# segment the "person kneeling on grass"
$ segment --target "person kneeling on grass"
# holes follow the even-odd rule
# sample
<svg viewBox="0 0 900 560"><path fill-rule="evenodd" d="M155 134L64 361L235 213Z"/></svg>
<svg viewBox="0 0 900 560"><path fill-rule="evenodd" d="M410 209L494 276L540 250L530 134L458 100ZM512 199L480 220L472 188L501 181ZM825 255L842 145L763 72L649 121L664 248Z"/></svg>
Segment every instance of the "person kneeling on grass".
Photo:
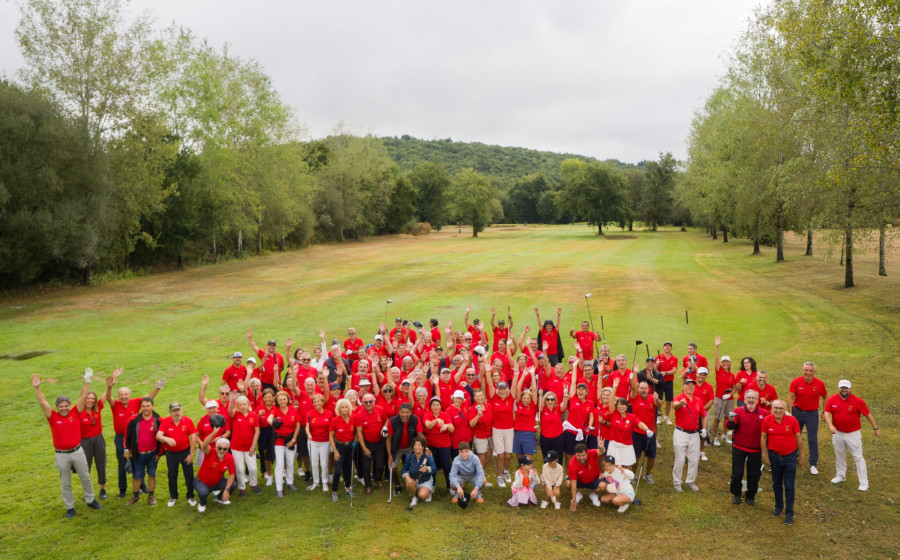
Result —
<svg viewBox="0 0 900 560"><path fill-rule="evenodd" d="M606 457L604 463L606 488L607 494L601 497L601 503L610 503L616 506L619 506L618 511L623 514L634 500L635 492L630 482L635 478L634 473L620 465L617 466L614 457L610 455Z"/></svg>
<svg viewBox="0 0 900 560"><path fill-rule="evenodd" d="M221 490L221 498L215 497L216 502L225 505L230 504L230 492L234 487L236 475L235 462L233 457L229 451L230 443L228 439L221 437L216 440L214 454L210 449L210 443L215 436L212 432L201 443L201 447L204 452L204 458L193 484L199 501L198 512L204 512L209 494L217 495ZM225 473L229 473L226 480Z"/></svg>
<svg viewBox="0 0 900 560"><path fill-rule="evenodd" d="M560 509L561 503L559 502L561 487L564 477L564 469L559 463L559 455L555 450L549 450L544 457L544 463L541 475L541 481L544 485L546 493L547 499L541 502L541 508L546 508L549 504L549 502L553 502L555 509Z"/></svg>
<svg viewBox="0 0 900 560"><path fill-rule="evenodd" d="M454 492L452 502L457 503L461 500L467 500L462 486L466 483L472 483L474 487L467 499L476 500L479 504L484 502L481 491L485 483L485 476L479 458L471 453L470 447L467 442L459 442L459 455L453 460L449 476L451 490Z"/></svg>
<svg viewBox="0 0 900 560"><path fill-rule="evenodd" d="M411 496L411 501L407 509L411 511L420 498L429 503L432 499L432 494L434 487L434 475L436 467L433 457L425 452L426 446L424 438L419 436L413 439L413 452L407 455L401 474L407 489Z"/></svg>
<svg viewBox="0 0 900 560"><path fill-rule="evenodd" d="M570 510L574 512L577 510L577 503L583 498L582 493L577 490L583 488L591 490L590 498L594 506L599 507L601 503L598 495L606 489L606 483L600 476L601 471L599 450L595 449L588 450L585 444L579 442L574 449L575 453L569 463L568 470L569 484L572 496Z"/></svg>
<svg viewBox="0 0 900 560"><path fill-rule="evenodd" d="M514 478L511 488L512 496L508 502L509 505L515 508L520 505L537 504L537 500L534 491L539 479L538 473L533 467L533 460L526 456L518 457L519 467L516 472Z"/></svg>

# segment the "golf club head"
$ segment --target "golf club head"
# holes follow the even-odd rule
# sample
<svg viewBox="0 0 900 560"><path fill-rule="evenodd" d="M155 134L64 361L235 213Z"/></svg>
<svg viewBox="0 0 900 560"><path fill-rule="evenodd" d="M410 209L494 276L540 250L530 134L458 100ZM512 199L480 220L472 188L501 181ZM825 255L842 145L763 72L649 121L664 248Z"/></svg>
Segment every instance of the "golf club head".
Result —
<svg viewBox="0 0 900 560"><path fill-rule="evenodd" d="M586 295L585 293L585 297L586 299L590 297L591 297L592 293L587 293Z"/></svg>
<svg viewBox="0 0 900 560"><path fill-rule="evenodd" d="M635 342L636 346L638 346L644 343L643 342L642 340L636 340Z"/></svg>
<svg viewBox="0 0 900 560"><path fill-rule="evenodd" d="M387 305L388 304L392 303L392 301L393 300L389 299L387 300L386 301Z"/></svg>

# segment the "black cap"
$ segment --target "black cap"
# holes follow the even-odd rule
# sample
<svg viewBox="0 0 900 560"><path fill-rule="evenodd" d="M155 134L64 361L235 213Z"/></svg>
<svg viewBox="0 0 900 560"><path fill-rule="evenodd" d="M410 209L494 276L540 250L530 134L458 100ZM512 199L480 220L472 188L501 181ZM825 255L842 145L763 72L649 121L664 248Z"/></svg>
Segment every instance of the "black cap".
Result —
<svg viewBox="0 0 900 560"><path fill-rule="evenodd" d="M533 460L528 457L523 455L518 458L518 462L519 466L523 466L533 464Z"/></svg>

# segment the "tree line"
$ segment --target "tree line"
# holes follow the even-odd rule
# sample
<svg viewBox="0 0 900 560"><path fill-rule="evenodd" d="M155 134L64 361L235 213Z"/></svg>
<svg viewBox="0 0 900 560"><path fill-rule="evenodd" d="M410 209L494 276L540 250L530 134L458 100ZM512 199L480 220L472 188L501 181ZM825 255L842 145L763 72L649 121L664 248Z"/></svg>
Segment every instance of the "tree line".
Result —
<svg viewBox="0 0 900 560"><path fill-rule="evenodd" d="M827 228L839 233L845 270L844 287L854 286L854 249L859 239L877 234L879 245L879 274L886 275L886 251L889 227L897 222L900 208L900 4L892 0L776 0L758 11L730 56L728 71L692 121L685 172L678 186L678 197L690 211L695 223L705 226L713 237L738 234L753 240L757 254L761 243L776 246L776 261L784 260L783 241L786 230L807 236L807 255L812 255L814 230Z"/></svg>
<svg viewBox="0 0 900 560"><path fill-rule="evenodd" d="M634 219L650 224L684 222L690 218L673 194L678 169L670 153L637 166L521 149L437 141L439 149L411 154L428 143L409 138L385 139L359 134L339 124L327 138L307 140L292 108L284 103L259 63L213 46L182 27L155 28L149 14L128 18L126 0L28 0L21 4L22 17L15 33L25 61L19 82L0 80L0 287L7 288L54 280L90 282L96 271L171 266L375 235L419 232L464 223L475 235L490 223L501 221L560 223L586 221L602 234L602 226L632 227Z"/></svg>

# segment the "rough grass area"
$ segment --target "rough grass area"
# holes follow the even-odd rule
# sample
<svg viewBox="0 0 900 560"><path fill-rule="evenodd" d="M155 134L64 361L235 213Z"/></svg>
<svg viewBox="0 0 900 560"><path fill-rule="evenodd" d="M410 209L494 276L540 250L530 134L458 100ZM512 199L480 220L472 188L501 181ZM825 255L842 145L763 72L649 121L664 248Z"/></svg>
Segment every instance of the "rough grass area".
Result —
<svg viewBox="0 0 900 560"><path fill-rule="evenodd" d="M872 252L858 254L857 289L840 290L844 271L817 246L817 257L804 257L800 239L788 242L787 262L776 265L771 248L755 258L747 241L714 242L700 232L626 232L599 239L590 227L489 228L478 239L457 235L455 227L429 236L388 238L326 246L156 276L105 283L102 287L69 289L0 301L0 354L28 360L0 359L0 378L6 387L0 406L0 526L0 556L5 558L90 557L115 558L474 558L528 555L600 558L695 557L794 558L900 557L897 533L898 406L894 394L900 359L900 286L896 250L890 255L889 278L878 278ZM257 341L276 338L282 350L286 336L310 349L320 328L342 341L349 325L368 339L385 316L385 299L393 299L387 314L425 322L432 316L461 326L466 304L474 306L471 318L490 319L490 307L512 308L516 333L527 323L535 330L534 307L552 319L561 305L565 331L587 317L584 294L588 292L596 328L601 315L614 353L633 355L635 339L647 341L654 352L669 338L681 356L688 341L683 311L690 310L690 337L711 360L715 335L723 336L723 352L735 357L753 355L782 395L807 359L815 361L831 393L841 378L852 379L855 392L869 402L885 437L877 442L865 423L863 433L871 490L857 493L855 471L839 488L831 485L834 457L825 426L820 430L820 475L814 478L804 468L798 477L795 525L786 527L771 517L772 489L761 493L754 508L732 505L727 489L731 450L709 447L698 480L701 492L675 494L671 487L671 429L663 429L655 486L640 484L642 503L621 516L610 507L598 511L584 501L578 512L533 509L513 512L505 504L508 490L487 489L486 502L463 511L450 503L440 481L439 499L408 513L401 497L387 505L387 492L332 504L327 493L301 491L278 501L272 489L199 514L182 500L172 509L166 507L165 465L159 467L159 506L126 508L116 495L111 417L104 411L110 467L110 496L99 513L86 509L76 488L76 519L64 520L48 427L33 396L28 377L35 372L52 379L44 387L48 398L77 392L79 373L87 366L109 373L119 364L126 369L121 381L139 393L149 391L155 378L170 379L157 401L160 412L170 400L181 400L192 419L203 415L196 396L202 374L218 379L234 350L249 351L244 330L252 327Z"/></svg>

